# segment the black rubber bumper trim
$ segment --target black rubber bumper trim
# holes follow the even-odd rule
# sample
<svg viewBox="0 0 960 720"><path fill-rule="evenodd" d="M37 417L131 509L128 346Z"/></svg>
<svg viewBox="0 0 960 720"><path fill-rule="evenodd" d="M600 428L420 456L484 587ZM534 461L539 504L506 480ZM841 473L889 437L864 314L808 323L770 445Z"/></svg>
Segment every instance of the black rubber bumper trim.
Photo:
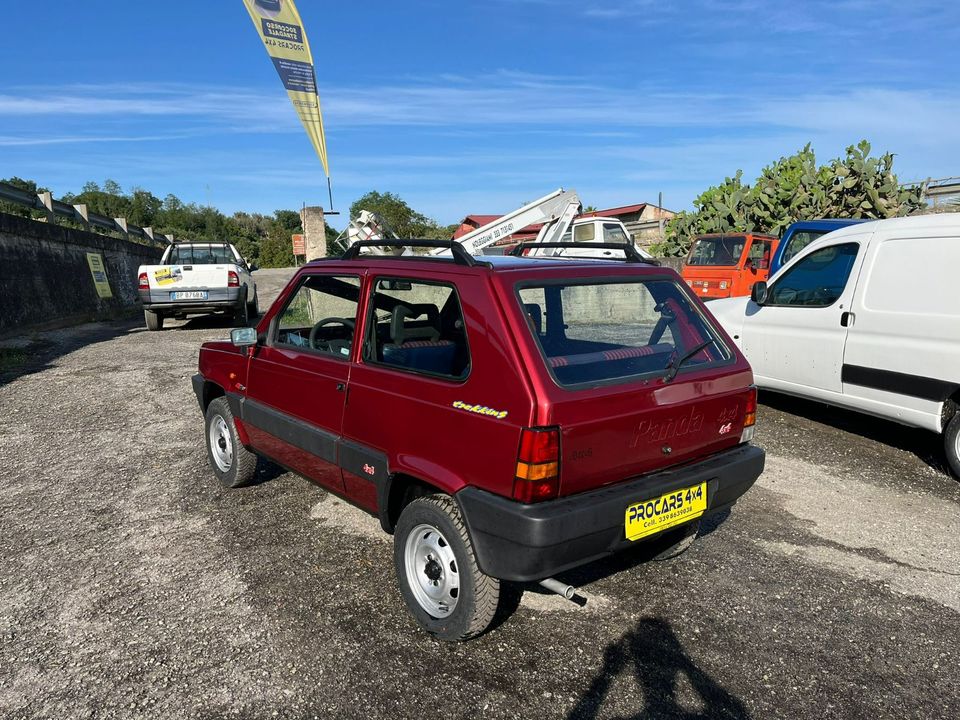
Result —
<svg viewBox="0 0 960 720"><path fill-rule="evenodd" d="M522 582L542 579L636 545L624 536L624 513L629 504L656 497L680 488L707 482L707 516L730 506L754 484L764 469L765 452L756 446L742 445L696 463L651 474L596 490L537 504L522 504L473 487L463 488L456 495L471 534L479 565L484 573L504 580Z"/></svg>
<svg viewBox="0 0 960 720"><path fill-rule="evenodd" d="M245 398L240 407L242 421L268 433L296 447L332 464L337 464L337 436L296 418L249 398Z"/></svg>

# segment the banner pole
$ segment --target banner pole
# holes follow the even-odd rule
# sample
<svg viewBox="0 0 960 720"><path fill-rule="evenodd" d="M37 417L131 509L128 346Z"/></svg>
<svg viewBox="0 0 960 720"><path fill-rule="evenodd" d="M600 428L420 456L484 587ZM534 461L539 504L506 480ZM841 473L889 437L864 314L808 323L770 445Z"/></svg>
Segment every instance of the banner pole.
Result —
<svg viewBox="0 0 960 720"><path fill-rule="evenodd" d="M328 192L330 204L330 210L333 211L332 187L331 180L329 176L327 176Z"/></svg>

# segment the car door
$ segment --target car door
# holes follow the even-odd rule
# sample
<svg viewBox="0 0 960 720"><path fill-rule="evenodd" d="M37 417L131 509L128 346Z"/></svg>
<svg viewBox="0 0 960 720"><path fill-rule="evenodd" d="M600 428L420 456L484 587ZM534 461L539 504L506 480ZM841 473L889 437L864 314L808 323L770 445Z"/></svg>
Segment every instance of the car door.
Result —
<svg viewBox="0 0 960 720"><path fill-rule="evenodd" d="M259 452L329 488L342 490L343 482L338 462L338 451L357 320L361 281L360 275L314 271L304 274L284 306L271 321L266 342L256 350L250 362L243 416L253 446Z"/></svg>
<svg viewBox="0 0 960 720"><path fill-rule="evenodd" d="M759 384L766 387L815 396L841 392L841 371L851 302L862 259L861 242L848 236L842 241L810 252L784 271L769 287L766 302L761 307L751 301L747 305L743 331L744 349L752 365Z"/></svg>

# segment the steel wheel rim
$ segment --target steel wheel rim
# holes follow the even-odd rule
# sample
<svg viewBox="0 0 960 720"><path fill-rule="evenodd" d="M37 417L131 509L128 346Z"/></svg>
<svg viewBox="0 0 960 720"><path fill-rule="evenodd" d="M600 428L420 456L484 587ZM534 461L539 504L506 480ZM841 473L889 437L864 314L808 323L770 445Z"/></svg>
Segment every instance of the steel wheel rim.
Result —
<svg viewBox="0 0 960 720"><path fill-rule="evenodd" d="M413 595L420 607L432 616L438 618L448 617L455 610L459 600L460 590L459 568L452 548L444 536L434 526L422 524L415 527L407 537L404 550L404 560L407 579Z"/></svg>
<svg viewBox="0 0 960 720"><path fill-rule="evenodd" d="M232 439L226 422L222 416L216 415L210 425L209 432L209 445L211 450L211 454L219 470L223 472L228 472L232 466L233 456Z"/></svg>
<svg viewBox="0 0 960 720"><path fill-rule="evenodd" d="M960 461L960 434L959 432L955 438L954 445L955 445L954 449L955 457Z"/></svg>

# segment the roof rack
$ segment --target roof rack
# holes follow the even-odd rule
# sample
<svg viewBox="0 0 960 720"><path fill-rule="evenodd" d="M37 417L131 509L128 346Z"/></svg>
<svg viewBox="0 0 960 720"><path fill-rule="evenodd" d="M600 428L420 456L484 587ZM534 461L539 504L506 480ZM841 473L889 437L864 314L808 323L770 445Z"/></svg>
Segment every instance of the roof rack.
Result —
<svg viewBox="0 0 960 720"><path fill-rule="evenodd" d="M452 253L455 264L471 267L479 265L488 266L489 264L478 260L466 252L462 244L454 240L400 239L381 239L355 242L344 252L340 259L345 260L352 260L358 258L363 247L396 247L400 248L413 247L436 248L449 249ZM442 259L435 256L426 257L416 256L389 256L368 255L364 258L411 259L425 260Z"/></svg>
<svg viewBox="0 0 960 720"><path fill-rule="evenodd" d="M654 259L643 257L632 244L607 242L521 242L511 250L509 254L516 257L524 257L524 251L532 249L561 249L566 248L575 249L592 248L602 250L610 249L624 252L624 261L630 263L640 263L659 266L660 262ZM620 258L608 257L559 256L560 257L588 259L620 260ZM534 258L554 259L558 256L532 256Z"/></svg>

